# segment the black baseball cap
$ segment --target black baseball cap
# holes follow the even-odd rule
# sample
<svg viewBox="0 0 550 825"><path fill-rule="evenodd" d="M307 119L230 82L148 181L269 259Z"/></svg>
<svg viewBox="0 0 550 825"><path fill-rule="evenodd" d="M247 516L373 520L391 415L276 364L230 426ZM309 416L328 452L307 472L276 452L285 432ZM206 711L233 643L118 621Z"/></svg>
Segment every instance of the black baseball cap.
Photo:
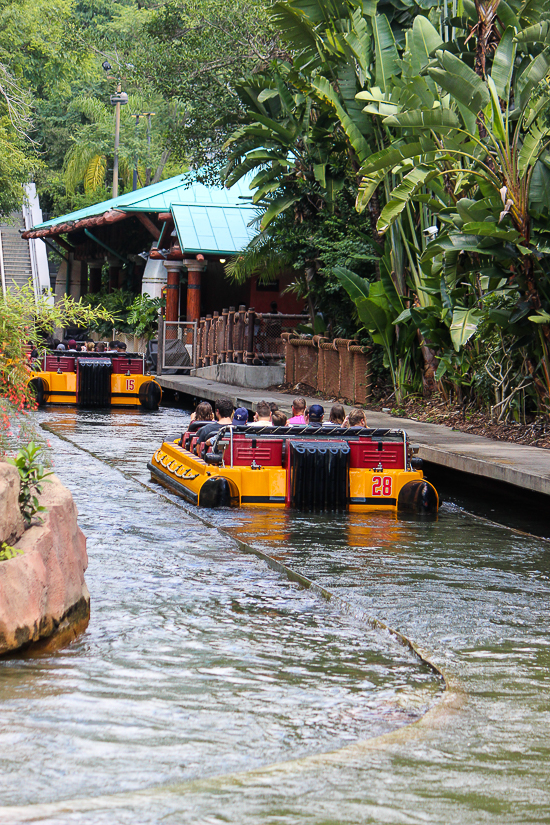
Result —
<svg viewBox="0 0 550 825"><path fill-rule="evenodd" d="M320 421L324 413L324 409L321 405L315 404L309 408L309 421L312 422Z"/></svg>

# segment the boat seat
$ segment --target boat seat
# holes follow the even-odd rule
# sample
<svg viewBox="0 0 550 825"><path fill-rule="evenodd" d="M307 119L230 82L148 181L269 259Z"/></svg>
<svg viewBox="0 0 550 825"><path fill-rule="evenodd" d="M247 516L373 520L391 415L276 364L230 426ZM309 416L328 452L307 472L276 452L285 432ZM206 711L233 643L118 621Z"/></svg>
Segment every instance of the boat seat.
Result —
<svg viewBox="0 0 550 825"><path fill-rule="evenodd" d="M192 435L197 432L204 426L209 423L212 423L212 421L194 421L189 424L188 430L182 434L180 441L180 446L182 446L186 449L189 449L189 445L191 441Z"/></svg>

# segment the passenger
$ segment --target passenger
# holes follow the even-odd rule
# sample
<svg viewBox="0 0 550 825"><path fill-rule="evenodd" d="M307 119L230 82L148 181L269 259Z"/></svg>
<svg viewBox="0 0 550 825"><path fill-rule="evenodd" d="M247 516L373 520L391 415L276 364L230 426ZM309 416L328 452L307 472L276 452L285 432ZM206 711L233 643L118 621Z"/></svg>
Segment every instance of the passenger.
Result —
<svg viewBox="0 0 550 825"><path fill-rule="evenodd" d="M292 417L288 419L288 425L306 425L305 411L307 406L304 398L296 398L292 403Z"/></svg>
<svg viewBox="0 0 550 825"><path fill-rule="evenodd" d="M56 347L56 350L61 351L65 351L66 349L65 345L63 343L59 343Z"/></svg>
<svg viewBox="0 0 550 825"><path fill-rule="evenodd" d="M272 411L272 423L274 427L287 426L287 417L285 413L279 410Z"/></svg>
<svg viewBox="0 0 550 825"><path fill-rule="evenodd" d="M59 339L55 338L52 339L51 348L54 350L56 350L59 344L61 343Z"/></svg>
<svg viewBox="0 0 550 825"><path fill-rule="evenodd" d="M198 441L194 452L200 457L202 449L210 447L210 437L223 426L232 424L232 419L234 407L231 401L224 399L217 399L215 402L215 415L216 421L207 424L198 431Z"/></svg>
<svg viewBox="0 0 550 825"><path fill-rule="evenodd" d="M329 422L337 426L342 426L346 416L344 407L341 404L337 403L332 406L330 413Z"/></svg>
<svg viewBox="0 0 550 825"><path fill-rule="evenodd" d="M265 401L260 401L256 406L256 412L254 418L254 420L250 426L257 426L259 427L272 426L271 418L272 414L269 403Z"/></svg>
<svg viewBox="0 0 550 825"><path fill-rule="evenodd" d="M210 403L206 401L201 401L197 406L195 410L191 415L190 422L197 421L214 421L214 414L213 409Z"/></svg>
<svg viewBox="0 0 550 825"><path fill-rule="evenodd" d="M235 426L246 426L248 423L248 412L246 408L240 407L235 410L233 415L232 424Z"/></svg>
<svg viewBox="0 0 550 825"><path fill-rule="evenodd" d="M76 351L76 340L74 339L68 339L66 343L67 349L71 350Z"/></svg>
<svg viewBox="0 0 550 825"><path fill-rule="evenodd" d="M94 352L94 342L92 341L87 341L86 344L86 351L89 352Z"/></svg>
<svg viewBox="0 0 550 825"><path fill-rule="evenodd" d="M111 351L116 351L117 349L118 342L113 340L108 343L108 350Z"/></svg>
<svg viewBox="0 0 550 825"><path fill-rule="evenodd" d="M269 402L269 405L272 413L278 411L279 409L279 408L276 402Z"/></svg>
<svg viewBox="0 0 550 825"><path fill-rule="evenodd" d="M322 425L324 416L324 409L321 405L315 404L309 408L307 417L308 423L311 426L319 427Z"/></svg>
<svg viewBox="0 0 550 825"><path fill-rule="evenodd" d="M125 353L127 349L127 345L123 342L117 341L116 344L116 348L117 352L120 352Z"/></svg>
<svg viewBox="0 0 550 825"><path fill-rule="evenodd" d="M104 353L106 349L106 346L104 342L98 342L96 345L95 351L99 353Z"/></svg>
<svg viewBox="0 0 550 825"><path fill-rule="evenodd" d="M352 409L347 418L347 426L352 427L359 426L367 428L368 426L366 418L365 411L361 409Z"/></svg>

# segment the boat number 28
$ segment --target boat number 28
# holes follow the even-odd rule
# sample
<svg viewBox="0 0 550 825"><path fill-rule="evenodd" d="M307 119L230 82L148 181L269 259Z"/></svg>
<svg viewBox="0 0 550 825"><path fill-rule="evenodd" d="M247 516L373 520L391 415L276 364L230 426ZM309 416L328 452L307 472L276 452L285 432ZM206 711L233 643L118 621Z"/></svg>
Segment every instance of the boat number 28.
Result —
<svg viewBox="0 0 550 825"><path fill-rule="evenodd" d="M392 490L392 476L384 476L374 475L372 481L372 496L391 496Z"/></svg>

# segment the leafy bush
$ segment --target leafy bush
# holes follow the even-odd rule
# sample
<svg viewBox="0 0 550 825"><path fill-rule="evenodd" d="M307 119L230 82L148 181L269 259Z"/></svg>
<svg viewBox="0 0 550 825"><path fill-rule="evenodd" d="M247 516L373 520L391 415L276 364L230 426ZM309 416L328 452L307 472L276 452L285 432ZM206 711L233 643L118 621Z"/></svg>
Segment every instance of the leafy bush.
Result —
<svg viewBox="0 0 550 825"><path fill-rule="evenodd" d="M1 542L0 545L0 562L9 560L14 557L23 553L23 552L20 548L16 548L9 545L5 542Z"/></svg>
<svg viewBox="0 0 550 825"><path fill-rule="evenodd" d="M97 331L103 337L111 337L114 327L118 333L132 334L141 337L151 338L156 334L159 309L165 306L165 299L154 299L147 295L135 295L128 291L121 289L109 293L103 290L96 294L87 296L85 300L92 308L105 310L109 317L110 321L104 321L100 319L91 325L90 329Z"/></svg>
<svg viewBox="0 0 550 825"><path fill-rule="evenodd" d="M53 473L46 470L42 461L42 447L31 441L27 446L20 449L15 459L8 459L9 462L17 468L20 478L19 506L26 525L30 526L33 516L40 512L45 511L45 507L39 504L38 497L41 494L44 480Z"/></svg>

